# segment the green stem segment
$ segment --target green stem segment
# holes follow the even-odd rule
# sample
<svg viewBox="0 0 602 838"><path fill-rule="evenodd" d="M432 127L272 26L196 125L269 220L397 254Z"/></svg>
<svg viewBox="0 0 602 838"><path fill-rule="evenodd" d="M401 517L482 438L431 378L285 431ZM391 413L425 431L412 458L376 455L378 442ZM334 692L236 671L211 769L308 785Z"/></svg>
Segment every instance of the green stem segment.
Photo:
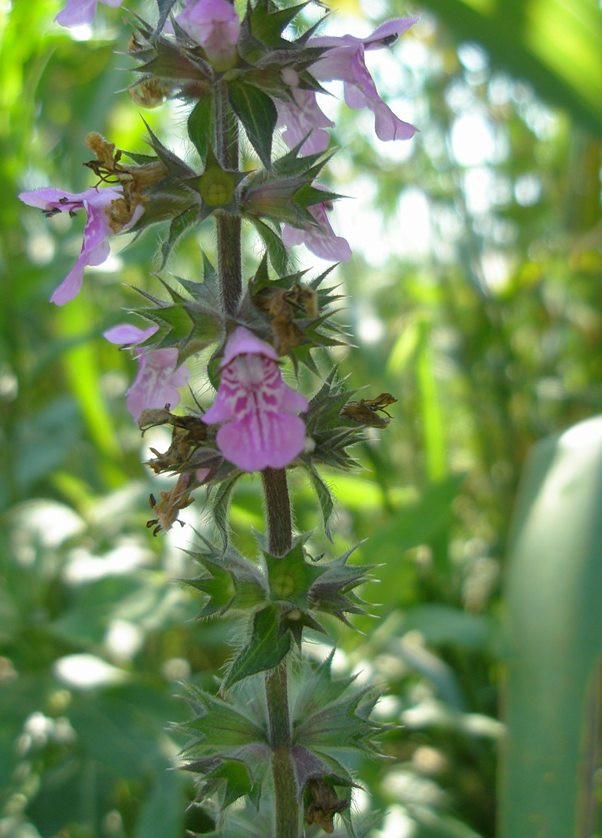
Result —
<svg viewBox="0 0 602 838"><path fill-rule="evenodd" d="M292 743L292 733L290 721L287 676L287 658L280 665L266 674L265 681L270 737L273 750L272 766L276 801L276 838L299 838L299 803L297 795L297 785L291 751ZM268 545L270 553L281 557L290 550L292 543L292 521L286 474L285 470L266 468L262 474L268 523Z"/></svg>
<svg viewBox="0 0 602 838"><path fill-rule="evenodd" d="M222 212L216 212L218 263L225 313L232 315L236 313L242 290L241 235L241 217ZM229 105L227 89L224 82L216 84L215 99L215 152L220 165L226 169L237 170L239 163L239 150L238 127L235 117Z"/></svg>
<svg viewBox="0 0 602 838"><path fill-rule="evenodd" d="M296 778L291 751L292 737L290 721L287 676L287 663L286 658L278 667L266 673L265 684L269 723L270 740L273 752L272 765L275 793L276 815L276 828L274 838L299 838L299 823L300 817ZM218 252L218 269L225 313L232 316L236 313L242 291L241 222L239 217L216 213ZM292 522L286 475L284 470L266 469L262 474L265 493L270 553L281 557L290 550L292 541ZM215 95L215 153L221 165L229 170L237 170L239 165L238 125L229 103L225 84L217 83Z"/></svg>

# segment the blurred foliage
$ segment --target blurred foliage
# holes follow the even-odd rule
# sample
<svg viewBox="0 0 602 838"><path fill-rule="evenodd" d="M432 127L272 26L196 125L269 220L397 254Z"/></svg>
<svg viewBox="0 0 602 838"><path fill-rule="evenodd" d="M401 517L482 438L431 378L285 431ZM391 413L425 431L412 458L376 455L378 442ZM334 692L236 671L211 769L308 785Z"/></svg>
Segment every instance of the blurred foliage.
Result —
<svg viewBox="0 0 602 838"><path fill-rule="evenodd" d="M355 556L366 564L379 563L379 582L364 586L373 616L354 623L365 635L330 626L341 650L334 662L388 687L378 718L402 724L385 736L386 751L393 759L357 765L358 777L371 794L359 793L357 806L382 811L377 836L493 836L496 818L496 761L501 730L498 705L503 648L500 640L500 575L518 477L529 449L537 439L601 410L600 34L593 3L426 2L422 8L339 0L338 31L370 32L365 19L417 11L422 19L390 54L373 55L377 83L394 108L422 129L415 141L403 144L374 144L371 115L340 109L337 136L342 149L330 168L337 190L357 197L335 210L334 226L355 248L355 259L335 272L349 296L340 319L352 325L358 347L333 353L351 384L372 394L389 391L399 398L390 427L357 449L364 470L352 475L324 475L337 497L333 555L366 538ZM46 301L78 253L82 220L46 219L15 199L20 190L50 184L77 191L89 184L83 139L88 130L99 130L127 150L145 152L144 127L125 89L129 79L122 69L128 60L114 54L128 43L120 15L101 6L93 38L80 43L51 22L60 4L51 1L0 2L0 167L4 193L1 212L0 404L3 456L0 478L0 836L182 836L184 818L198 833L211 829L210 815L185 803L195 795L189 778L166 768L176 763L180 744L165 725L184 716L176 681L210 689L227 653L223 627L193 621L201 602L173 580L195 573L181 547L195 542L191 525L154 540L144 526L156 480L139 464L159 435L142 442L125 409L123 395L134 368L125 356L101 339L102 330L125 319L119 310L140 304L132 285L160 293L152 232L121 249L113 243L114 259L86 275L84 293L58 310ZM232 506L237 548L254 556L252 527L262 528L262 502L257 478L239 481ZM186 107L172 102L144 115L161 138L181 149ZM319 509L304 474L294 475L295 511L299 529L319 529ZM174 274L196 278L200 240L185 239L169 267ZM201 495L186 519L209 536ZM200 361L195 396L209 398ZM259 246L248 240L247 267L251 274ZM211 225L201 234L200 245L212 256ZM329 546L315 535L316 554ZM320 383L307 374L308 393Z"/></svg>

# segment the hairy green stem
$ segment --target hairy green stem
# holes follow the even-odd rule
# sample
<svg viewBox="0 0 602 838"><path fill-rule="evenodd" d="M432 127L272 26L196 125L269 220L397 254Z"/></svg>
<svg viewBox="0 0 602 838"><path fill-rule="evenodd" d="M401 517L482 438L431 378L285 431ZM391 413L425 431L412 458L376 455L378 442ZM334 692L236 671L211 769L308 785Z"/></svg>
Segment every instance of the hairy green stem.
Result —
<svg viewBox="0 0 602 838"><path fill-rule="evenodd" d="M291 751L292 743L292 733L290 721L287 676L287 659L266 674L265 683L269 722L270 739L273 751L272 765L276 802L276 838L299 838L299 803L297 797L297 786ZM268 545L270 553L281 557L290 550L292 542L292 521L286 474L285 470L266 468L262 474L268 523Z"/></svg>
<svg viewBox="0 0 602 838"><path fill-rule="evenodd" d="M241 218L220 211L216 215L218 266L225 312L231 315L236 313L242 290L241 239ZM215 152L218 160L225 169L238 170L239 156L238 125L229 105L226 84L218 82L215 93Z"/></svg>
<svg viewBox="0 0 602 838"><path fill-rule="evenodd" d="M265 683L269 719L270 739L272 747L272 769L274 782L276 806L276 827L275 838L299 838L299 803L297 797L297 785L291 751L292 742L288 700L287 663L286 658L280 665L266 674Z"/></svg>
<svg viewBox="0 0 602 838"><path fill-rule="evenodd" d="M292 738L290 721L287 676L287 660L265 675L265 684L269 723L270 740L273 752L272 763L275 793L276 815L276 829L274 838L298 838L300 817L296 780L291 752ZM236 312L242 291L241 246L241 227L240 218L224 213L216 215L218 250L218 270L225 312L231 316ZM262 474L265 493L270 552L280 557L290 550L292 539L291 512L285 470L266 469ZM215 153L223 168L238 170L239 160L238 124L229 104L225 83L217 83L215 97Z"/></svg>
<svg viewBox="0 0 602 838"><path fill-rule="evenodd" d="M292 531L291 512L286 473L284 469L278 469L266 468L262 473L268 523L268 531L269 551L276 556L282 556L290 551L292 543Z"/></svg>

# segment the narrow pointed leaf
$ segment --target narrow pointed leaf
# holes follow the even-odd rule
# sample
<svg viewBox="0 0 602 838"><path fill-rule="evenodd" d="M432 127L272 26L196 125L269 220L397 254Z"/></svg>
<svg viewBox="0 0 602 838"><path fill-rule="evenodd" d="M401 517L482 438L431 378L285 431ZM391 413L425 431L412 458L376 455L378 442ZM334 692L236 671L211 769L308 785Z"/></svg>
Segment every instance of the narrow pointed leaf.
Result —
<svg viewBox="0 0 602 838"><path fill-rule="evenodd" d="M252 216L247 216L253 224L266 247L270 261L274 269L277 273L282 274L286 272L288 259L286 250L279 235L272 230L269 226L260 220Z"/></svg>
<svg viewBox="0 0 602 838"><path fill-rule="evenodd" d="M156 30L156 34L159 34L162 30L171 10L175 4L175 0L157 0L159 15Z"/></svg>
<svg viewBox="0 0 602 838"><path fill-rule="evenodd" d="M187 124L189 137L196 149L202 161L205 161L213 133L213 102L211 96L206 95L199 100L191 112Z"/></svg>
<svg viewBox="0 0 602 838"><path fill-rule="evenodd" d="M232 108L241 121L249 139L264 166L269 169L271 165L271 158L272 140L277 120L277 113L276 108L271 98L257 88L250 85L234 82L229 85L229 97Z"/></svg>
<svg viewBox="0 0 602 838"><path fill-rule="evenodd" d="M224 688L228 688L238 681L253 674L271 669L278 665L290 649L291 641L290 633L281 634L278 609L273 606L269 606L256 613L254 617L252 635L249 643L233 662L224 682Z"/></svg>
<svg viewBox="0 0 602 838"><path fill-rule="evenodd" d="M241 476L241 472L237 472L230 477L222 482L217 488L214 496L212 496L212 507L214 519L225 546L228 544L229 537L228 522L228 513L232 492L236 482Z"/></svg>
<svg viewBox="0 0 602 838"><path fill-rule="evenodd" d="M194 205L189 207L172 220L169 230L168 237L164 242L161 248L162 259L160 269L163 269L173 248L179 239L201 220L201 214L199 205Z"/></svg>
<svg viewBox="0 0 602 838"><path fill-rule="evenodd" d="M332 496L328 488L313 465L309 464L305 466L311 482L319 502L323 519L325 533L330 541L332 541L332 533L330 527L330 521L334 507Z"/></svg>

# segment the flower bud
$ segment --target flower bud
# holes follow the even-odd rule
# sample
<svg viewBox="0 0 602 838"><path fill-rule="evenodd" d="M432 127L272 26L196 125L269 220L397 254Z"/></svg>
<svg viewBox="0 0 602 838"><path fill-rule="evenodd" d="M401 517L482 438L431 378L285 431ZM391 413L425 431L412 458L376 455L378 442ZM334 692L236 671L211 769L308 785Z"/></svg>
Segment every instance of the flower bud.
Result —
<svg viewBox="0 0 602 838"><path fill-rule="evenodd" d="M233 5L225 0L200 0L188 6L176 19L178 24L196 41L201 45L214 68L221 72L231 68L237 63L237 54L236 47L240 31L240 21Z"/></svg>

